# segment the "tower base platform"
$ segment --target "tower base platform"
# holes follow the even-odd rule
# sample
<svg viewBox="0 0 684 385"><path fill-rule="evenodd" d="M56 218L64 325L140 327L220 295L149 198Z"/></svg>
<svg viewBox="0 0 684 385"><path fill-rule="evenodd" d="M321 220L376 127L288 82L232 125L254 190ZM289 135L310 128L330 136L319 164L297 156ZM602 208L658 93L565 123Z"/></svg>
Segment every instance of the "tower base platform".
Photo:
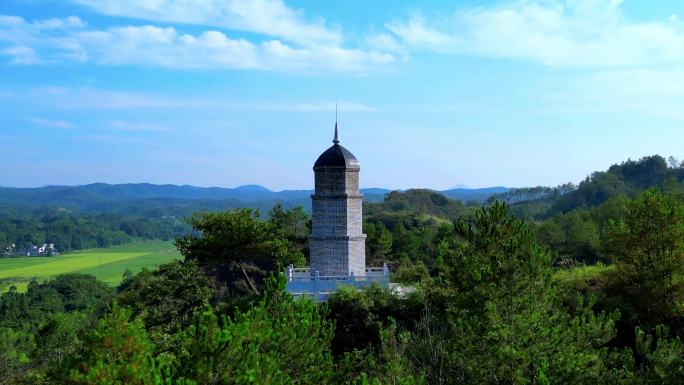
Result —
<svg viewBox="0 0 684 385"><path fill-rule="evenodd" d="M345 286L349 286L360 290L366 287L374 285L389 289L390 285L389 271L386 264L381 267L370 267L365 269L365 275L356 275L352 274L345 276L326 276L320 275L318 271L313 271L309 268L296 268L289 266L286 270L287 285L286 290L296 298L308 297L317 302L321 302L326 301L329 296L340 288Z"/></svg>

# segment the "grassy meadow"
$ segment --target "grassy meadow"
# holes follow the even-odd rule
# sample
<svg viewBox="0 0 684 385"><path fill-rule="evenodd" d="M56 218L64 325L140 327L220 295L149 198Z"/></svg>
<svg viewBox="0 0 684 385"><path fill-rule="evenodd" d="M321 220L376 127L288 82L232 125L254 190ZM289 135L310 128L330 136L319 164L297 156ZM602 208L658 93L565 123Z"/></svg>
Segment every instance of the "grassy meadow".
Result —
<svg viewBox="0 0 684 385"><path fill-rule="evenodd" d="M43 280L56 275L67 273L77 273L90 274L112 286L116 286L121 282L123 273L127 270L137 273L145 267L151 268L181 257L170 241L142 241L119 246L105 248L84 250L68 254L52 257L34 257L0 258L0 291L7 291L11 285L15 285L20 291L24 291L31 279Z"/></svg>
<svg viewBox="0 0 684 385"><path fill-rule="evenodd" d="M598 264L596 265L590 265L580 266L570 269L556 271L553 277L556 281L570 284L568 283L580 282L595 279L597 279L600 275L614 270L614 265L609 265Z"/></svg>

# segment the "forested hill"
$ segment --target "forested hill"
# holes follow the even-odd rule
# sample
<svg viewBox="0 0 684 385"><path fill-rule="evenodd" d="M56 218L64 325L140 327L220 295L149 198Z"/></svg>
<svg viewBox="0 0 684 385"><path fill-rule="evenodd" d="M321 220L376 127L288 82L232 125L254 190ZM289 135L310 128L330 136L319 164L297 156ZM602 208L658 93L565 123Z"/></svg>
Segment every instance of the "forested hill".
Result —
<svg viewBox="0 0 684 385"><path fill-rule="evenodd" d="M387 194L383 202L371 203L367 203L364 207L364 216L369 219L380 220L387 223L399 220L408 221L413 221L423 219L427 219L431 217L449 220L454 220L466 213L467 207L464 203L459 200L455 200L448 198L442 194L430 190L422 189L411 189L404 192L394 191ZM475 208L481 205L474 202L468 205Z"/></svg>
<svg viewBox="0 0 684 385"><path fill-rule="evenodd" d="M488 195L486 206L498 201L509 203L513 212L519 216L531 219L541 219L583 208L598 207L614 197L634 197L648 188L655 187L675 189L682 186L684 178L684 162L681 163L672 158L667 160L661 156L655 155L636 160L630 160L611 166L608 170L594 172L578 185L569 183L555 187L537 187L508 189ZM422 189L412 189L404 192L395 191L388 193L382 202L368 203L365 207L367 216L376 219L386 215L410 217L430 216L452 220L468 212L469 207L480 206L477 199L467 204L466 200L450 199L449 194Z"/></svg>
<svg viewBox="0 0 684 385"><path fill-rule="evenodd" d="M119 184L113 185L101 183L79 186L49 186L37 188L0 188L0 205L18 207L60 207L87 212L109 212L140 213L155 209L172 211L176 214L184 214L194 211L206 210L229 209L240 207L248 207L266 210L278 202L283 203L286 207L303 206L309 209L312 190L296 190L272 191L264 187L256 185L241 186L236 188L203 187L170 185L157 185L144 183L136 184ZM462 188L440 191L439 193L456 200L484 202L492 194L508 191L504 186L479 189L466 189ZM370 188L361 190L367 202L381 202L390 189Z"/></svg>
<svg viewBox="0 0 684 385"><path fill-rule="evenodd" d="M309 209L311 190L298 190L274 192L260 186L244 186L232 189L185 186L141 184L110 185L101 183L75 187L55 186L29 189L0 188L0 247L15 243L21 247L37 243L55 243L63 250L118 244L136 238L172 238L188 230L182 219L195 211L219 211L244 207L255 208L265 213L280 201L286 207L302 206ZM567 255L579 260L592 259L600 255L598 241L601 228L620 213L623 202L611 202L611 198L630 198L650 187L680 189L684 176L684 169L680 163L657 155L614 165L607 170L593 173L578 185L567 184L559 187L541 187L522 189L495 188L474 190L460 189L437 191L413 189L402 192L377 189L366 189L365 219L369 224L370 240L374 237L372 226L384 225L375 229L376 236L386 230L401 233L403 228L425 233L426 228L436 229L442 224L473 213L488 196L488 204L498 200L509 202L512 214L543 223L542 241L556 249L563 245L560 255ZM432 252L416 246L413 254L431 258ZM557 236L555 228L560 228L565 237ZM393 247L398 251L400 244Z"/></svg>
<svg viewBox="0 0 684 385"><path fill-rule="evenodd" d="M612 166L606 171L594 172L578 185L568 184L556 187L539 187L510 190L490 197L486 205L493 205L496 200L508 202L510 212L518 217L526 219L542 244L548 247L557 260L591 263L608 260L602 242L608 225L623 218L630 201L646 190L654 187L684 197L684 168L681 163L657 155L635 160L629 160ZM428 190L409 190L405 192L391 192L382 203L367 203L364 208L369 260L381 260L389 255L405 257L414 262L419 260L431 269L438 252L434 247L454 219L465 216L472 216L482 205L475 203L465 204Z"/></svg>
<svg viewBox="0 0 684 385"><path fill-rule="evenodd" d="M239 208L251 208L266 213L277 203L281 203L286 207L302 206L309 210L312 191L307 190L274 192L260 186L243 186L235 189L205 188L186 186L139 184L121 185L100 184L81 186L53 186L29 189L11 188L0 188L0 253L13 243L21 249L35 244L54 243L59 250L66 251L92 247L103 247L128 242L134 239L169 239L186 233L189 229L183 219L194 212L231 210ZM384 217L394 224L399 218L411 219L425 215L454 219L465 207L459 202L448 199L441 193L424 190L420 193L412 190L407 193L390 193L387 202L379 203L375 207L373 202L382 202L389 190L379 189L364 189L367 205L377 212L398 212ZM476 190L450 190L452 195L462 193L471 198L479 196L484 199L493 191L502 191L496 188Z"/></svg>
<svg viewBox="0 0 684 385"><path fill-rule="evenodd" d="M103 183L96 183L82 186L50 186L35 188L0 188L0 204L19 206L56 206L93 212L135 210L141 206L146 207L199 206L211 206L224 209L245 206L256 207L265 206L270 207L274 201L288 202L293 205L302 204L311 191L289 191L273 192L261 186L251 185L238 187L233 189L214 187L204 187L169 185L157 185L145 183L112 185Z"/></svg>
<svg viewBox="0 0 684 385"><path fill-rule="evenodd" d="M654 155L635 160L630 160L611 166L607 171L595 171L577 186L570 183L555 187L541 187L513 189L503 193L490 196L487 200L490 204L497 200L511 203L513 212L522 217L541 219L568 212L580 208L587 208L598 207L614 197L634 197L643 191L651 187L670 188L677 188L681 186L684 179L684 162L680 162L671 157L667 159L658 155Z"/></svg>
<svg viewBox="0 0 684 385"><path fill-rule="evenodd" d="M656 156L623 163L593 174L577 186L515 190L492 198L511 202L510 208L522 213L531 209L542 217L526 221L509 215L508 205L494 204L483 209L477 202L461 203L431 190L390 191L381 202L365 204L364 226L367 266L389 265L392 281L415 288L402 297L376 286L363 290L343 289L330 296L322 307L309 300L296 301L285 293L286 279L278 266L306 264L311 217L301 208L274 207L266 216L243 210L194 215L191 235L179 238L177 244L185 259L127 276L115 292L93 276L70 274L28 284L26 294L13 288L0 295L0 384L154 384L263 383L334 384L468 384L652 384L675 385L684 384L684 283L684 194L681 165ZM4 236L35 242L42 239L83 248L81 240L120 241L139 236L171 236L183 222L173 216L161 216L155 220L110 213L72 213L62 209L13 210L0 205L0 247ZM218 199L197 199L204 202L222 202ZM149 233L166 229L166 235ZM177 199L148 197L144 200Z"/></svg>
<svg viewBox="0 0 684 385"><path fill-rule="evenodd" d="M644 190L656 186L664 188L670 183L677 185L684 179L684 165L673 158L667 160L659 155L655 155L636 160L631 160L611 166L606 172L595 172L580 183L576 190L562 196L551 207L550 214L569 211L579 207L594 207L604 203L611 197L621 196L633 197Z"/></svg>

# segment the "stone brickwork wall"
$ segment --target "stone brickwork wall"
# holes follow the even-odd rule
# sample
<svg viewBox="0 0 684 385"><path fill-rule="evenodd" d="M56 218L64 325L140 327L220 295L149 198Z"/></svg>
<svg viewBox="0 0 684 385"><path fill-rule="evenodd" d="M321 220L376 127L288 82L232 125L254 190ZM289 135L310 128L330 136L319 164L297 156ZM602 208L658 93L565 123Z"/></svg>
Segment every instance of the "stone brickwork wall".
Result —
<svg viewBox="0 0 684 385"><path fill-rule="evenodd" d="M315 172L315 193L312 197L312 220L313 224L310 247L310 260L312 273L318 271L320 275L365 275L365 236L362 232L362 198L359 191L359 169L349 170L343 167L318 168Z"/></svg>

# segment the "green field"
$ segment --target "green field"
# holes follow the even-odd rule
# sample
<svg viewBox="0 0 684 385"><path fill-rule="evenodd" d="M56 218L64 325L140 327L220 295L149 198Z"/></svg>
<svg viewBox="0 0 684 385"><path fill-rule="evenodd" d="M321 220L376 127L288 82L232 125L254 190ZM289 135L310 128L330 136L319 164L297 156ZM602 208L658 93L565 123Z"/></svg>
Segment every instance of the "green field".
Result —
<svg viewBox="0 0 684 385"><path fill-rule="evenodd" d="M181 257L170 241L148 241L146 242L137 242L121 246L106 248L85 250L69 254L52 257L36 257L0 258L0 291L5 291L13 284L22 292L31 279L43 280L52 276L67 273L79 273L90 274L112 286L116 286L121 282L123 273L128 269L135 274L145 267L153 267Z"/></svg>

